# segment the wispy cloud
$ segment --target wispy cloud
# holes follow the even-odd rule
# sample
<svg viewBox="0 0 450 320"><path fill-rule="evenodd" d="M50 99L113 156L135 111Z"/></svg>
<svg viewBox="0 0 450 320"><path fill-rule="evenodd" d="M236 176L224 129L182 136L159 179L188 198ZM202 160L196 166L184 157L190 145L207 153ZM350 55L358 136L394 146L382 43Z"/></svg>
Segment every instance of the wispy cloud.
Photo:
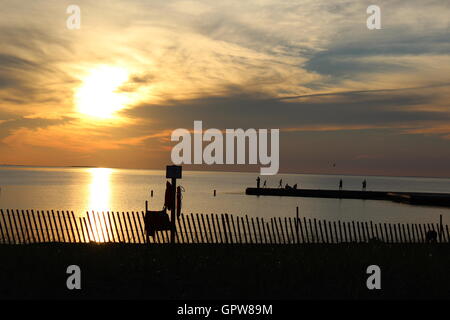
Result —
<svg viewBox="0 0 450 320"><path fill-rule="evenodd" d="M35 150L49 148L75 153L80 158L93 156L92 150L121 151L136 155L148 149L165 151L158 161L167 161L168 135L173 128L191 126L193 120L204 120L207 126L222 128L233 127L280 128L287 134L283 137L293 146L299 143L299 137L313 141L320 134L351 134L356 154L368 154L357 150L363 138L396 153L395 145L406 136L419 142L442 148L442 143L448 143L450 83L450 7L446 0L407 1L381 0L376 3L382 8L382 30L370 31L365 26L367 2L355 0L223 1L193 0L173 1L115 0L104 2L85 0L76 1L82 11L82 29L74 31L65 28L66 8L72 1L30 1L3 0L0 19L0 147L14 155L9 161L21 162L21 156L28 146L37 159L45 159ZM120 114L121 121L90 123L77 112L73 96L88 71L100 64L125 67L131 76L119 89L134 98ZM300 169L290 152L284 152L286 167ZM450 152L439 151L443 159L450 158ZM66 154L59 159L63 165L70 156ZM374 133L362 138L361 131ZM382 142L374 137L390 137ZM325 157L321 150L315 157ZM423 171L429 163L417 168Z"/></svg>

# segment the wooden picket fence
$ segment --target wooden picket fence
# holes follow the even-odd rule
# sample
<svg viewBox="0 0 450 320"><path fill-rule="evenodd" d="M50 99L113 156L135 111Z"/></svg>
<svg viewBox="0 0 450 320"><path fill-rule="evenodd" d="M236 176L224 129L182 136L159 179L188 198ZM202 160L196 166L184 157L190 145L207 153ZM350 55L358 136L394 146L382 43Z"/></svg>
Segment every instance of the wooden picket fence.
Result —
<svg viewBox="0 0 450 320"><path fill-rule="evenodd" d="M421 243L426 242L426 233L431 230L436 231L438 235L437 242L446 243L450 242L449 226L435 223L415 224L395 224L387 223L330 221L295 217L279 217L266 219L258 217L238 216L227 214L181 214L176 223L177 230L176 237L176 243L254 244L282 244L372 242L376 241L388 243ZM146 243L146 237L144 231L144 212L87 212L85 216L76 218L73 211L0 210L0 243L17 244L53 242L84 243L91 242ZM158 231L154 237L150 237L149 243L170 243L170 231Z"/></svg>

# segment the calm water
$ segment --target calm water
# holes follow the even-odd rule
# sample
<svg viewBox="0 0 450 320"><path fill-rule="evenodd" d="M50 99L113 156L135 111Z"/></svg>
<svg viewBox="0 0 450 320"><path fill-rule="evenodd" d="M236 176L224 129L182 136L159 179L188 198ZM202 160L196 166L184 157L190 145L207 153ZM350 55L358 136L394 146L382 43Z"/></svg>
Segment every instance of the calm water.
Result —
<svg viewBox="0 0 450 320"><path fill-rule="evenodd" d="M150 209L162 209L166 178L164 171L93 168L48 168L0 166L0 207L5 209L72 210L80 215L89 210L120 211L143 210L145 200L150 200ZM246 173L196 172L184 172L181 185L185 188L182 211L186 213L228 213L232 214L269 217L280 216L295 216L295 207L299 206L301 216L321 218L332 220L349 220L354 219L362 221L371 220L379 222L426 222L437 221L441 213L444 218L444 223L450 221L450 209L434 207L411 206L388 201L306 198L245 196L245 187L255 185L256 174ZM450 179L421 178L376 177L288 174L268 178L268 186L276 187L280 178L291 185L298 183L300 188L336 189L340 177L344 182L344 189L360 190L362 179L367 178L368 190L440 192L450 192ZM154 190L154 197L150 199L150 190ZM217 196L213 197L213 189L217 189Z"/></svg>

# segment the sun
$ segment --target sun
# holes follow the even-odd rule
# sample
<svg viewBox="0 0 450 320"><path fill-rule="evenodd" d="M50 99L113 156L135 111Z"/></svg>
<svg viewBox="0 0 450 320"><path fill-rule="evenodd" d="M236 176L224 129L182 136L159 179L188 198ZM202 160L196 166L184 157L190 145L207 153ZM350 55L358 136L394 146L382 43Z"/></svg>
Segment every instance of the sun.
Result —
<svg viewBox="0 0 450 320"><path fill-rule="evenodd" d="M129 75L126 69L118 67L106 66L101 66L91 70L85 78L83 79L82 84L76 91L75 96L75 101L77 109L81 114L97 118L112 118L117 111L124 108L126 106L128 99L127 94L118 90L128 79Z"/></svg>

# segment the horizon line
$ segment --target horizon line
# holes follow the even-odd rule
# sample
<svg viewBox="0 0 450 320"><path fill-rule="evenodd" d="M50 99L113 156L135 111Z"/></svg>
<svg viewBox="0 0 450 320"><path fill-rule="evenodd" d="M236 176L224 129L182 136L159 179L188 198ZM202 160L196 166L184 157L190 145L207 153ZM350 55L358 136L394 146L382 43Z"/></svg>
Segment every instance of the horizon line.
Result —
<svg viewBox="0 0 450 320"><path fill-rule="evenodd" d="M337 176L341 175L346 176L359 176L378 177L401 178L420 178L443 179L450 179L450 177L446 176L426 176L404 175L393 175L385 174L387 175L365 174L343 173L330 173L292 172L280 172L275 175L271 175L265 176L258 173L260 172L244 171L238 171L216 170L193 169L191 168L183 171L192 172L210 172L233 173L240 173L255 174L259 176L266 177L273 177L279 175L318 175ZM155 169L149 168L136 168L114 167L95 166L83 165L65 165L67 166L59 165L33 165L11 164L0 164L0 167L21 167L44 168L80 168L78 169L87 168L103 168L108 169L131 170L145 170L164 171L164 168Z"/></svg>

